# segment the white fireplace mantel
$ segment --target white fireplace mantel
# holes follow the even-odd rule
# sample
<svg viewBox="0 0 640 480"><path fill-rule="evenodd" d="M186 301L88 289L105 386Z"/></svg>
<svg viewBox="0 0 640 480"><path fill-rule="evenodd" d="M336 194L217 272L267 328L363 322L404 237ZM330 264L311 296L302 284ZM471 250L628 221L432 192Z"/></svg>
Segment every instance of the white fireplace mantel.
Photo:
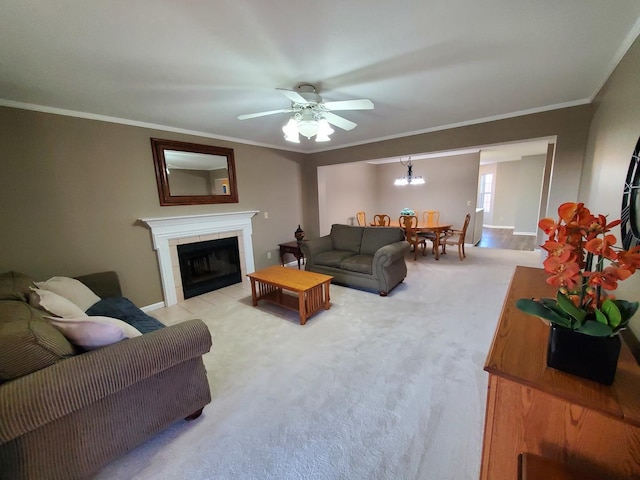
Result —
<svg viewBox="0 0 640 480"><path fill-rule="evenodd" d="M177 303L176 288L172 266L169 241L174 239L235 231L242 231L246 270L243 274L252 273L255 269L252 242L252 218L258 211L253 210L249 211L154 218L144 218L138 219L147 225L151 230L153 241L153 246L157 253L159 263L164 296L165 306L170 306Z"/></svg>

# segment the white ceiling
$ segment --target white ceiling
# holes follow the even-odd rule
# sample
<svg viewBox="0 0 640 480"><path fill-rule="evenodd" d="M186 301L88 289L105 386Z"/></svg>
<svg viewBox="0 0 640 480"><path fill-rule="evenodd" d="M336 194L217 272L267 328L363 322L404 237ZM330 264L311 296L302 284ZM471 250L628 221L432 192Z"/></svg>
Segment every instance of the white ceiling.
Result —
<svg viewBox="0 0 640 480"><path fill-rule="evenodd" d="M125 123L160 126L214 137L304 152L319 151L583 103L591 100L640 31L640 0L399 0L393 3L380 0L227 0L155 1L9 0L0 5L0 104L54 112L70 111L89 118L125 119ZM336 128L330 143L318 143L302 138L300 145L284 141L281 129L289 117L281 114L239 121L238 114L289 108L290 102L274 88L292 88L305 81L316 85L326 102L369 97L375 103L375 110L339 112L359 125L349 133Z"/></svg>

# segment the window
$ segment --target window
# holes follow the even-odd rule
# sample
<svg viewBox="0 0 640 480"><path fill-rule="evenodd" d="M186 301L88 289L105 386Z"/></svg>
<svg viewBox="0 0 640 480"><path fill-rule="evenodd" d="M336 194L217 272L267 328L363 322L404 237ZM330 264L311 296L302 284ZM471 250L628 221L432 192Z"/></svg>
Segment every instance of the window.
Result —
<svg viewBox="0 0 640 480"><path fill-rule="evenodd" d="M484 208L484 211L488 213L491 212L492 197L493 185L493 176L492 172L487 174L482 174L480 182L480 200L479 204Z"/></svg>

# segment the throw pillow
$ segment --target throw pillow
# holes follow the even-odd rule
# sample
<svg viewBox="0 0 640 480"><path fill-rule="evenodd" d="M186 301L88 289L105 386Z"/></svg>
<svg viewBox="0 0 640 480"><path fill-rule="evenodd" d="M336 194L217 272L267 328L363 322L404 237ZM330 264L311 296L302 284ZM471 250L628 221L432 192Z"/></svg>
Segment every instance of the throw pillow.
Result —
<svg viewBox="0 0 640 480"><path fill-rule="evenodd" d="M82 314L82 316L75 318L62 318L46 316L44 317L57 327L64 324L79 324L83 322L87 322L87 328L91 328L90 324L98 323L115 326L117 328L121 331L125 338L132 338L143 335L141 332L131 325L118 319L104 316L90 316Z"/></svg>
<svg viewBox="0 0 640 480"><path fill-rule="evenodd" d="M72 321L60 322L55 319L50 322L56 328L72 343L86 350L92 350L113 344L126 338L122 330L116 326L104 323L87 321Z"/></svg>
<svg viewBox="0 0 640 480"><path fill-rule="evenodd" d="M35 282L36 286L41 289L47 290L55 293L69 300L85 311L101 299L90 289L78 280L72 278L60 276L55 276L44 282Z"/></svg>
<svg viewBox="0 0 640 480"><path fill-rule="evenodd" d="M45 310L50 313L59 317L68 318L80 317L84 315L84 311L67 299L53 292L47 290L32 288L33 290L29 296L29 303L31 306Z"/></svg>
<svg viewBox="0 0 640 480"><path fill-rule="evenodd" d="M104 298L87 310L86 315L95 315L106 316L119 319L131 325L143 333L148 333L166 327L161 322L142 311L135 304L125 297L114 297L112 298Z"/></svg>

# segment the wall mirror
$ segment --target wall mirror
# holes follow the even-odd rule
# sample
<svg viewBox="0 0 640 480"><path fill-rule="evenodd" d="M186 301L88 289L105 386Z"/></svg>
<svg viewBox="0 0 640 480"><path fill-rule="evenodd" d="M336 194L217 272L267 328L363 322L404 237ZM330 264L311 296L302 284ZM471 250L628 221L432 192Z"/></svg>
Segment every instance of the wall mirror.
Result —
<svg viewBox="0 0 640 480"><path fill-rule="evenodd" d="M156 139L152 138L151 142L160 201L161 206L230 203L238 203L238 196L233 149L168 140Z"/></svg>

